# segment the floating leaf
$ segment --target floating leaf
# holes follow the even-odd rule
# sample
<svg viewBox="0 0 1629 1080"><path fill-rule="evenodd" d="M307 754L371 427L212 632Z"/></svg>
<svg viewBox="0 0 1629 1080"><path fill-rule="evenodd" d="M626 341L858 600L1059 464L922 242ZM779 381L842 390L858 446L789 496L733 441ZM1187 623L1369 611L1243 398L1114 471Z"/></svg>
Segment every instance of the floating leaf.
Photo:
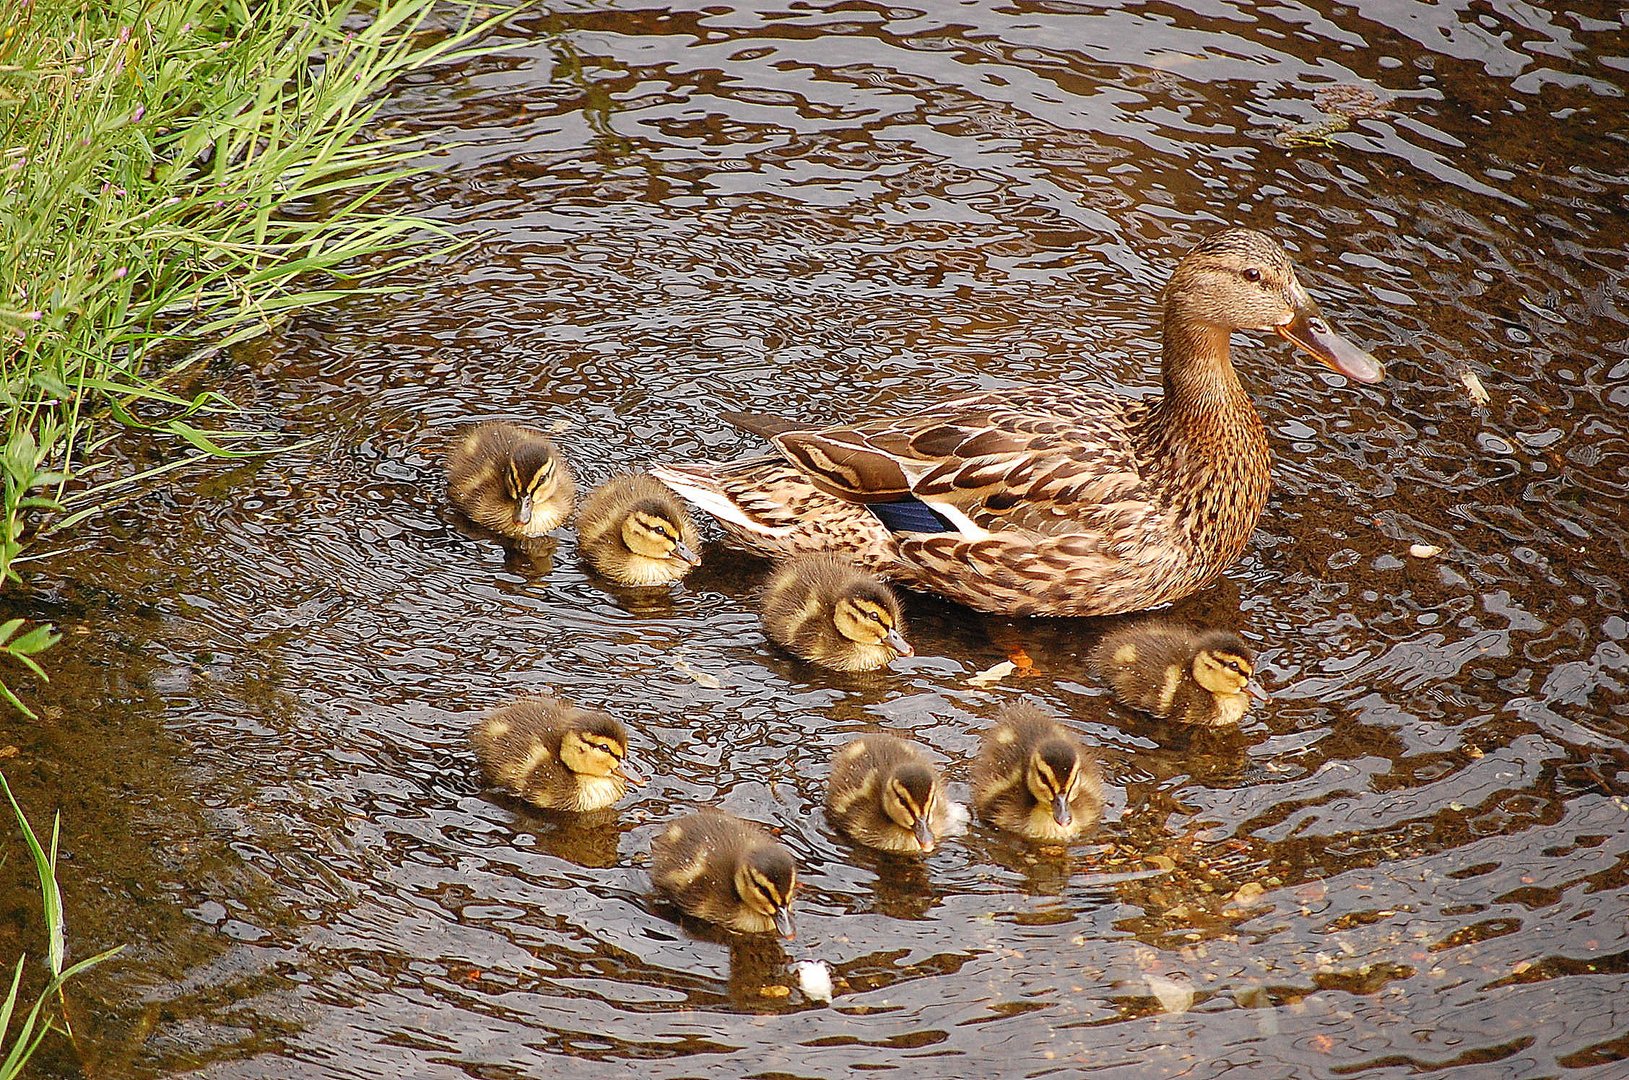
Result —
<svg viewBox="0 0 1629 1080"><path fill-rule="evenodd" d="M1002 661L969 677L966 681L968 685L985 688L996 684L1017 670L1017 666L1012 661Z"/></svg>

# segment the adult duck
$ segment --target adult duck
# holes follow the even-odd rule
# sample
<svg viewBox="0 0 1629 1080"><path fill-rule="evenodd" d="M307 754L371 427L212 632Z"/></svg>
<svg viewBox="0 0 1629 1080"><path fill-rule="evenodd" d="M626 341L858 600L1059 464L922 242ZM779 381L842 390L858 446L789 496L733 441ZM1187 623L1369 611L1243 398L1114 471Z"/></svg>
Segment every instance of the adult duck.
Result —
<svg viewBox="0 0 1629 1080"><path fill-rule="evenodd" d="M1234 330L1274 331L1337 371L1360 382L1379 382L1384 372L1375 358L1333 331L1301 284L1283 247L1261 232L1230 228L1205 238L1180 262L1164 292L1163 395L1139 398L1059 385L1013 387L960 398L891 419L813 429L771 417L732 413L731 422L769 438L779 453L728 464L676 464L652 470L657 477L718 520L732 543L777 559L820 550L976 608L1011 615L1094 616L1146 609L1170 603L1213 582L1240 556L1269 496L1271 454L1262 424L1231 363L1229 339Z"/></svg>

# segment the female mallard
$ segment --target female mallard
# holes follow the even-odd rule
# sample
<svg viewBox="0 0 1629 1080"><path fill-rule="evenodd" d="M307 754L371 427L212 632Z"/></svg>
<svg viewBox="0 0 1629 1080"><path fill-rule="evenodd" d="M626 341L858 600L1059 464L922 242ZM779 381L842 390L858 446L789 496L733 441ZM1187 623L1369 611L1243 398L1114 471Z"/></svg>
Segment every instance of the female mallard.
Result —
<svg viewBox="0 0 1629 1080"><path fill-rule="evenodd" d="M620 477L592 491L578 513L579 553L598 573L619 584L630 586L662 585L678 581L700 561L695 552L699 542L695 527L683 504L665 487L644 473Z"/></svg>
<svg viewBox="0 0 1629 1080"><path fill-rule="evenodd" d="M791 559L779 567L766 588L761 603L761 622L768 638L797 657L841 671L866 671L884 667L898 657L914 655L903 634L903 619L898 598L885 583L829 554Z"/></svg>
<svg viewBox="0 0 1629 1080"><path fill-rule="evenodd" d="M1126 626L1109 633L1093 648L1092 662L1122 704L1157 717L1208 727L1225 727L1239 724L1248 709L1251 695L1265 700L1267 695L1252 683L1254 653L1238 635L1228 630L1201 631L1181 624L1160 623Z"/></svg>
<svg viewBox="0 0 1629 1080"><path fill-rule="evenodd" d="M791 904L797 885L796 864L789 850L759 826L717 809L703 809L669 823L651 842L651 875L654 885L688 915L744 933L778 932L787 939L796 938Z"/></svg>
<svg viewBox="0 0 1629 1080"><path fill-rule="evenodd" d="M732 422L770 438L780 454L729 464L672 465L652 470L658 478L718 519L730 540L772 558L826 550L884 574L982 610L1015 615L1102 615L1162 606L1210 584L1239 557L1267 501L1271 455L1262 425L1230 362L1229 335L1234 330L1272 330L1352 379L1370 383L1383 378L1378 361L1334 332L1298 281L1283 247L1262 233L1231 228L1204 239L1180 262L1164 292L1163 396L1133 399L1106 392L1052 385L1009 388L958 399L893 419L814 430L758 415L732 415Z"/></svg>
<svg viewBox="0 0 1629 1080"><path fill-rule="evenodd" d="M447 458L449 500L474 522L498 534L520 541L540 537L559 526L571 512L575 495L574 477L553 442L535 430L505 422L484 422L461 431Z"/></svg>
<svg viewBox="0 0 1629 1080"><path fill-rule="evenodd" d="M603 712L579 708L553 698L537 697L514 702L488 713L474 728L470 737L486 781L544 809L584 812L598 810L614 804L638 778L624 763L628 745L627 732L621 722Z"/></svg>
<svg viewBox="0 0 1629 1080"><path fill-rule="evenodd" d="M1070 731L1033 704L1012 701L997 712L995 725L984 735L971 775L973 803L981 816L997 826L1032 840L1057 843L1075 840L1100 817L1104 801L1100 774L1095 761Z"/></svg>
<svg viewBox="0 0 1629 1080"><path fill-rule="evenodd" d="M855 842L886 851L916 854L932 853L938 839L950 828L951 812L940 776L915 744L891 735L877 734L860 737L848 743L834 756L827 787L826 806L829 819Z"/></svg>

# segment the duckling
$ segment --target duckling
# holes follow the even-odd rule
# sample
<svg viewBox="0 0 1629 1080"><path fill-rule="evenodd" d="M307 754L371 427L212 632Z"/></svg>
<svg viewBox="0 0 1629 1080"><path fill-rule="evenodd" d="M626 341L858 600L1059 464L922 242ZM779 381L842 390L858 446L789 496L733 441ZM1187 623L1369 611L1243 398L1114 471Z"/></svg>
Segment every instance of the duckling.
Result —
<svg viewBox="0 0 1629 1080"><path fill-rule="evenodd" d="M463 430L449 454L447 465L449 500L475 523L510 539L529 539L544 535L560 525L571 512L576 488L571 470L553 443L537 431L506 422L487 422Z"/></svg>
<svg viewBox="0 0 1629 1080"><path fill-rule="evenodd" d="M886 666L897 657L914 655L902 633L903 622L899 600L885 583L832 555L815 555L792 559L781 565L764 592L761 615L764 630L769 639L798 657L842 671L866 671Z"/></svg>
<svg viewBox="0 0 1629 1080"><path fill-rule="evenodd" d="M762 828L723 811L705 809L670 822L651 842L651 872L654 885L688 915L744 933L763 933L775 930L788 939L795 939L795 926L790 906L797 886L796 865L790 852Z"/></svg>
<svg viewBox="0 0 1629 1080"><path fill-rule="evenodd" d="M998 710L995 724L985 735L972 771L973 803L981 815L996 825L1033 840L1057 843L1075 839L1099 818L1103 803L1101 778L1096 764L1075 736L1035 705L1015 701Z"/></svg>
<svg viewBox="0 0 1629 1080"><path fill-rule="evenodd" d="M1253 696L1266 700L1266 694L1252 683L1254 653L1234 632L1223 630L1203 631L1180 625L1157 623L1123 627L1105 636L1092 652L1092 661L1121 703L1157 717L1214 728L1240 724Z"/></svg>
<svg viewBox="0 0 1629 1080"><path fill-rule="evenodd" d="M929 854L949 826L950 813L940 777L918 748L906 740L889 735L867 735L847 743L834 757L827 786L826 807L832 823L856 842L890 852Z"/></svg>
<svg viewBox="0 0 1629 1080"><path fill-rule="evenodd" d="M694 523L678 499L665 487L644 473L620 477L594 490L584 502L578 514L579 553L598 573L619 584L633 586L668 584L680 579L700 561L695 551L699 543Z"/></svg>
<svg viewBox="0 0 1629 1080"><path fill-rule="evenodd" d="M643 783L642 778L624 764L628 744L625 725L603 712L579 708L547 696L514 701L487 714L474 728L470 738L487 782L544 809L584 812L607 808L621 798L630 784Z"/></svg>

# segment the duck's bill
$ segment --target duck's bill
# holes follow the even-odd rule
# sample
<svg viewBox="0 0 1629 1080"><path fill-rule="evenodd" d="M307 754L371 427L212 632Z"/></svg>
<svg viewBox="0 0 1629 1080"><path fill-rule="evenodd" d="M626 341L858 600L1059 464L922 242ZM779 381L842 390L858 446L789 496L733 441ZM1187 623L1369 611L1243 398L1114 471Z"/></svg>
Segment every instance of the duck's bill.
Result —
<svg viewBox="0 0 1629 1080"><path fill-rule="evenodd" d="M645 783L647 779L641 774L624 763L620 763L614 770L616 775L620 777L631 786L639 786Z"/></svg>
<svg viewBox="0 0 1629 1080"><path fill-rule="evenodd" d="M774 919L774 924L777 932L787 940L796 940L796 926L790 907L782 907L775 912Z"/></svg>
<svg viewBox="0 0 1629 1080"><path fill-rule="evenodd" d="M1263 703L1270 703L1271 699L1270 695L1259 685L1253 681L1247 683L1244 689L1249 696Z"/></svg>
<svg viewBox="0 0 1629 1080"><path fill-rule="evenodd" d="M928 813L917 817L914 828L915 838L922 852L927 853L932 852L935 846L935 838Z"/></svg>
<svg viewBox="0 0 1629 1080"><path fill-rule="evenodd" d="M682 541L675 543L672 555L677 559L691 566L698 566L702 560L693 549Z"/></svg>
<svg viewBox="0 0 1629 1080"><path fill-rule="evenodd" d="M1374 356L1334 331L1315 305L1310 305L1297 312L1293 321L1275 328L1277 333L1339 373L1363 383L1375 383L1384 379L1384 367Z"/></svg>
<svg viewBox="0 0 1629 1080"><path fill-rule="evenodd" d="M1061 827L1067 827L1073 824L1073 815L1067 794L1060 792L1054 798L1052 805L1052 814L1057 825Z"/></svg>
<svg viewBox="0 0 1629 1080"><path fill-rule="evenodd" d="M882 641L899 657L910 657L914 655L914 649L897 629L890 629Z"/></svg>
<svg viewBox="0 0 1629 1080"><path fill-rule="evenodd" d="M514 513L514 520L517 525L527 525L531 522L532 514L532 495L528 493L521 496L516 505Z"/></svg>

